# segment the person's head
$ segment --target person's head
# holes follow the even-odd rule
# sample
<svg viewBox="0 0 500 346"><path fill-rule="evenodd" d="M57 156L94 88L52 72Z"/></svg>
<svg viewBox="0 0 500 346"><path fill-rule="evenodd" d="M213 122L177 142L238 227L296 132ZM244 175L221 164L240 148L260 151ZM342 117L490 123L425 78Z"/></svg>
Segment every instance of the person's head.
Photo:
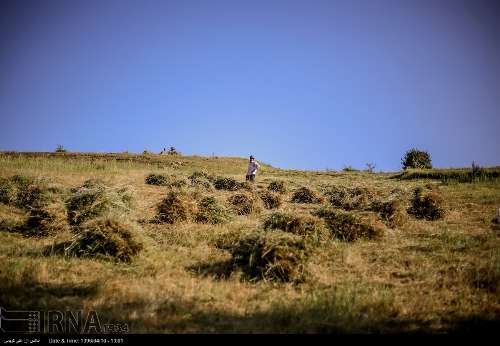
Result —
<svg viewBox="0 0 500 346"><path fill-rule="evenodd" d="M255 160L255 158L251 155L249 159L251 162Z"/></svg>

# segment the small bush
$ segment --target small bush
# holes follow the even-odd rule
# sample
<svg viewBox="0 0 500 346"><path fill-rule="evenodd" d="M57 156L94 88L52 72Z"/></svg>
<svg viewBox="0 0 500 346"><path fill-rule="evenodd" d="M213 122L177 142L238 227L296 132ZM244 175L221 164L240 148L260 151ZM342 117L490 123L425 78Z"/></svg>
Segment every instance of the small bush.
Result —
<svg viewBox="0 0 500 346"><path fill-rule="evenodd" d="M369 208L371 204L375 197L375 194L370 190L366 188L362 187L354 187L332 186L326 186L323 193L328 200L332 206L343 209L348 210L365 210Z"/></svg>
<svg viewBox="0 0 500 346"><path fill-rule="evenodd" d="M258 202L253 195L249 194L238 193L233 195L228 198L228 202L231 206L232 210L238 215L247 215L253 213L257 213L261 210Z"/></svg>
<svg viewBox="0 0 500 346"><path fill-rule="evenodd" d="M214 197L209 196L201 199L198 203L198 211L195 217L195 221L201 223L217 224L221 224L226 222L230 220L231 216L227 209L220 205Z"/></svg>
<svg viewBox="0 0 500 346"><path fill-rule="evenodd" d="M375 212L379 213L381 219L385 223L390 227L394 228L395 227L401 226L405 223L407 219L407 213L404 204L400 200L396 199L392 199L385 201L376 201L372 203L371 210Z"/></svg>
<svg viewBox="0 0 500 346"><path fill-rule="evenodd" d="M282 203L281 195L277 193L266 191L259 193L259 195L264 204L265 208L270 209L275 209L280 207Z"/></svg>
<svg viewBox="0 0 500 346"><path fill-rule="evenodd" d="M326 230L324 222L318 218L306 215L291 215L291 214L275 212L269 215L263 222L263 228L266 230L272 230L276 229L305 237L319 241L329 239L329 232Z"/></svg>
<svg viewBox="0 0 500 346"><path fill-rule="evenodd" d="M275 180L270 183L269 184L267 188L269 191L278 193L283 194L287 192L287 188L285 182L283 181L279 181Z"/></svg>
<svg viewBox="0 0 500 346"><path fill-rule="evenodd" d="M419 150L414 147L406 152L404 156L401 161L403 170L405 170L408 168L413 168L428 169L432 168L432 164L430 155L428 152Z"/></svg>
<svg viewBox="0 0 500 346"><path fill-rule="evenodd" d="M302 187L294 191L291 200L291 202L296 203L318 203L322 202L322 198L314 191L306 187Z"/></svg>
<svg viewBox="0 0 500 346"><path fill-rule="evenodd" d="M120 218L112 216L107 216L89 220L79 226L76 230L77 234L65 249L66 255L74 256L97 257L111 258L120 261L127 262L131 262L133 257L139 253L143 247L142 243L137 240L137 226L129 222L125 222Z"/></svg>
<svg viewBox="0 0 500 346"><path fill-rule="evenodd" d="M358 239L374 239L379 238L384 234L385 230L384 224L380 222L376 216L372 214L355 214L355 213L338 209L321 208L312 214L314 215L323 218L333 237L337 238L344 241L354 241Z"/></svg>
<svg viewBox="0 0 500 346"><path fill-rule="evenodd" d="M413 196L411 200L411 205L408 209L408 213L419 219L436 220L444 217L445 211L443 204L443 199L437 192L431 191L424 192L422 188L419 187L414 190Z"/></svg>
<svg viewBox="0 0 500 346"><path fill-rule="evenodd" d="M117 212L127 213L131 210L133 202L133 197L130 191L126 188L113 188L106 186L101 180L87 180L82 186L72 189L69 197L66 202L69 224L73 226L78 225L91 218L101 216L112 211Z"/></svg>
<svg viewBox="0 0 500 346"><path fill-rule="evenodd" d="M246 278L252 281L259 280L266 280L288 282L301 282L305 280L305 263L309 255L309 250L303 238L295 235L279 231L268 232L256 231L240 239L230 250L234 267L239 268L242 270Z"/></svg>
<svg viewBox="0 0 500 346"><path fill-rule="evenodd" d="M235 179L226 177L217 177L214 181L214 187L218 190L237 191L242 186Z"/></svg>
<svg viewBox="0 0 500 346"><path fill-rule="evenodd" d="M150 174L146 177L145 182L145 183L151 185L164 186L168 186L169 184L169 179L167 176L160 174Z"/></svg>
<svg viewBox="0 0 500 346"><path fill-rule="evenodd" d="M163 222L171 224L188 221L196 212L196 201L187 194L182 192L174 191L170 191L164 199L158 204L157 209L157 215L155 221L158 222Z"/></svg>

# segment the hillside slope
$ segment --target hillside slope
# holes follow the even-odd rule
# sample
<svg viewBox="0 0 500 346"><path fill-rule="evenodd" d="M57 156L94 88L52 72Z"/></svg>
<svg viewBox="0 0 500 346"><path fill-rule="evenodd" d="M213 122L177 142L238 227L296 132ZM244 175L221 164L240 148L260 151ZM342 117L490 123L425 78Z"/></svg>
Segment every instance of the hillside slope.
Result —
<svg viewBox="0 0 500 346"><path fill-rule="evenodd" d="M500 205L500 186L497 179L463 183L423 178L401 179L390 173L342 172L321 172L279 169L263 164L254 186L243 184L247 161L241 158L89 153L0 153L0 306L9 309L96 311L102 323L126 323L130 332L331 332L492 331L500 325L500 228L493 221ZM71 214L76 198L89 191L98 195L88 208L111 203L102 216L127 222L132 236L143 246L126 261L100 254L87 256L72 251L71 242L95 225L94 219L78 209ZM48 210L58 210L46 235L39 232L45 214L35 214L34 210ZM146 178L153 173L165 177L164 185L146 185ZM90 223L72 224L71 215L86 215ZM121 207L121 194L126 190L132 197L132 202ZM420 212L426 214L430 207L435 212L432 217L418 218ZM413 203L416 199L424 204L418 210ZM423 190L420 196L414 197L417 186ZM276 191L268 191L272 182ZM91 178L94 182L81 187Z"/></svg>

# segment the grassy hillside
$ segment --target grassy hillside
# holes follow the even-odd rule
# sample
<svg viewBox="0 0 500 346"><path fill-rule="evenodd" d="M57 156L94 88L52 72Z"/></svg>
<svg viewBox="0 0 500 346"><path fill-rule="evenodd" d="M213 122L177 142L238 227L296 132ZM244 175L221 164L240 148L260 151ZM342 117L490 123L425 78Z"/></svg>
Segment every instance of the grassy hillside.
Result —
<svg viewBox="0 0 500 346"><path fill-rule="evenodd" d="M480 179L472 183L416 175L410 178L389 173L290 171L263 165L254 186L234 185L234 191L215 189L229 182L217 177L232 178L238 183L243 182L247 164L246 159L186 156L80 153L0 153L0 230L0 306L9 309L97 311L102 323L127 322L131 332L411 332L415 331L436 332L494 330L500 322L500 226L493 221L500 206L500 182L496 179ZM90 179L100 179L107 188L102 201L116 204L125 188L133 198L119 213L115 206L104 214L129 222L131 234L142 247L129 261L103 256L81 256L69 246L91 224L72 222L68 209L84 189L74 190ZM283 182L284 190L270 195L281 203L277 209L267 209L263 197L272 181ZM56 216L46 234L38 232L40 214L34 212L48 205ZM432 207L439 207L433 217L420 218L411 200L419 198ZM165 175L167 183L163 186L145 184L149 174ZM36 179L13 192L7 189L21 181L15 175ZM207 173L206 185L193 183L192 173L202 171ZM312 190L312 203L300 203L308 198L307 192L295 194L302 186ZM184 218L169 214L177 204L186 211ZM272 256L277 260L265 268L256 265ZM50 195L43 203L36 200L45 190ZM163 200L163 214L172 218L160 218L158 209ZM247 209L241 208L241 200L252 203ZM416 187L422 187L422 196L415 197ZM251 249L254 257L244 257Z"/></svg>

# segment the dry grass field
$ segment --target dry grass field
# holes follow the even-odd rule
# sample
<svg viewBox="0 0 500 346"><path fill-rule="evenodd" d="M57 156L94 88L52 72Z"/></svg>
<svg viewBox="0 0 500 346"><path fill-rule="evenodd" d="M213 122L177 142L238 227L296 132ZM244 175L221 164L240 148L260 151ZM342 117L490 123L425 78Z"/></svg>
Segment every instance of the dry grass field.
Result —
<svg viewBox="0 0 500 346"><path fill-rule="evenodd" d="M263 164L254 186L243 184L247 161L239 158L157 155L69 153L0 153L0 306L6 309L67 310L97 311L102 323L123 322L134 333L336 333L465 332L492 331L500 326L500 226L494 222L500 206L500 181L493 175L471 182L460 179L441 179L446 169L434 175L385 173L282 170Z"/></svg>

